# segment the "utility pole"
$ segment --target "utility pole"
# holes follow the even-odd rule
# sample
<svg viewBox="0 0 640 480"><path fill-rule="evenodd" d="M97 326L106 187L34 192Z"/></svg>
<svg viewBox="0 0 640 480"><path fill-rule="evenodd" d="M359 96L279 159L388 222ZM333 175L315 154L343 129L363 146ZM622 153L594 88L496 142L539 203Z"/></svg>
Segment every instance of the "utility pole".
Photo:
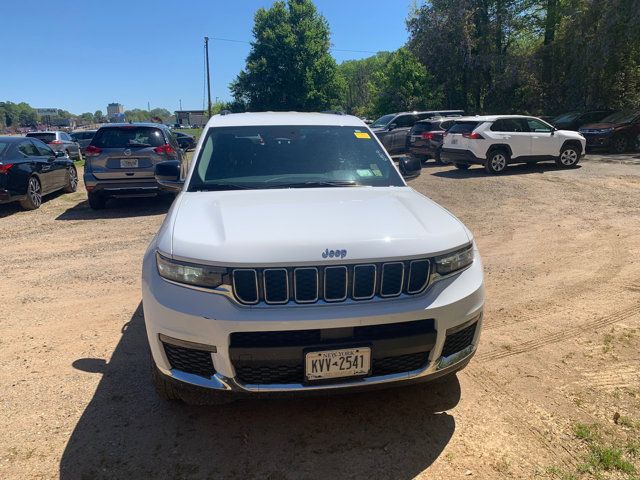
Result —
<svg viewBox="0 0 640 480"><path fill-rule="evenodd" d="M211 101L210 76L209 67L209 52L208 47L209 37L204 37L205 43L206 70L207 81L208 101L208 117L211 117L212 112L211 110L212 106Z"/></svg>
<svg viewBox="0 0 640 480"><path fill-rule="evenodd" d="M179 110L182 111L182 102L180 98L179 101Z"/></svg>
<svg viewBox="0 0 640 480"><path fill-rule="evenodd" d="M148 100L148 111L150 111L150 103Z"/></svg>

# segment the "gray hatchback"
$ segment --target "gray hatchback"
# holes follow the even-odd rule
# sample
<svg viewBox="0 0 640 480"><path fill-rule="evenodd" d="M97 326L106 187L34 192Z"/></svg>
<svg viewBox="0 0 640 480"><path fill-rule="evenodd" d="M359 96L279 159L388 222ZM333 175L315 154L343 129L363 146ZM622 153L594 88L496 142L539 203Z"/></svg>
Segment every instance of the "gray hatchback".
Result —
<svg viewBox="0 0 640 480"><path fill-rule="evenodd" d="M131 124L108 124L99 129L85 150L85 160L84 181L88 194L89 205L93 209L103 209L108 199L115 197L132 197L157 195L161 192L154 175L155 165L160 162L171 160L182 162L184 154L171 130L164 125L151 123L135 123Z"/></svg>

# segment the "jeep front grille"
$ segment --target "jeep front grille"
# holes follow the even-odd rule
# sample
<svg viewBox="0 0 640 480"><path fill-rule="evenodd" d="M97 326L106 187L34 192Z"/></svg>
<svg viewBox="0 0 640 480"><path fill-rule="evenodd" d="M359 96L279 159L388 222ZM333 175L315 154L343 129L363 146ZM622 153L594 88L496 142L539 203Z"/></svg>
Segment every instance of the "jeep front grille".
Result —
<svg viewBox="0 0 640 480"><path fill-rule="evenodd" d="M413 260L351 265L336 265L317 267L284 267L260 269L236 269L232 271L234 297L241 303L250 305L264 302L270 305L280 305L289 303L308 304L319 301L332 302L340 302L349 299L359 301L372 299L376 297L385 298L397 297L403 294L415 295L423 292L428 286L430 271L430 263L428 259Z"/></svg>

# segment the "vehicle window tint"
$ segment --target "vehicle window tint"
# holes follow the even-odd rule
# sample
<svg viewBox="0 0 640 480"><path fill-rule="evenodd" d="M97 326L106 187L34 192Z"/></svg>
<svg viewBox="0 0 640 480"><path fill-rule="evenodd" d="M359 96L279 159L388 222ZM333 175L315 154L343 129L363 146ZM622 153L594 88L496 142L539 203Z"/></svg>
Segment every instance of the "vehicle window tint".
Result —
<svg viewBox="0 0 640 480"><path fill-rule="evenodd" d="M394 120L394 122L398 128L403 128L410 127L414 125L417 119L415 116L411 115L401 115Z"/></svg>
<svg viewBox="0 0 640 480"><path fill-rule="evenodd" d="M55 133L48 133L32 132L25 135L28 137L33 138L37 138L41 140L46 143L48 143L55 140L56 138Z"/></svg>
<svg viewBox="0 0 640 480"><path fill-rule="evenodd" d="M513 118L503 118L495 121L489 129L493 131L504 132L524 132L528 130L520 119Z"/></svg>
<svg viewBox="0 0 640 480"><path fill-rule="evenodd" d="M414 126L412 130L412 133L416 134L420 134L424 132L433 130L434 129L434 125L430 122L417 122Z"/></svg>
<svg viewBox="0 0 640 480"><path fill-rule="evenodd" d="M3 153L8 150L9 146L9 144L7 143L0 142L0 155L1 157Z"/></svg>
<svg viewBox="0 0 640 480"><path fill-rule="evenodd" d="M165 139L160 129L151 127L124 126L122 127L108 127L100 129L95 135L92 141L92 145L102 148L133 148L156 147L165 143Z"/></svg>
<svg viewBox="0 0 640 480"><path fill-rule="evenodd" d="M39 155L44 156L50 157L55 155L52 149L47 145L41 141L34 138L33 143L38 150L39 151Z"/></svg>
<svg viewBox="0 0 640 480"><path fill-rule="evenodd" d="M431 113L421 113L417 115L418 120L420 120L434 117L437 115L433 112L429 112Z"/></svg>
<svg viewBox="0 0 640 480"><path fill-rule="evenodd" d="M71 139L70 137L67 133L63 132L62 132L58 135L60 135L60 139L63 140L70 141Z"/></svg>
<svg viewBox="0 0 640 480"><path fill-rule="evenodd" d="M449 121L445 121L440 123L440 129L445 130L445 131L449 129L455 122L456 121L450 120Z"/></svg>
<svg viewBox="0 0 640 480"><path fill-rule="evenodd" d="M34 145L31 142L27 141L28 142L24 142L19 145L18 150L25 155L30 156L39 156L41 155Z"/></svg>
<svg viewBox="0 0 640 480"><path fill-rule="evenodd" d="M471 133L479 124L479 122L471 121L456 121L447 132L452 133L457 133L461 134L466 133Z"/></svg>
<svg viewBox="0 0 640 480"><path fill-rule="evenodd" d="M552 127L545 123L540 120L533 118L527 118L526 121L528 128L530 132L546 133L550 133L552 131Z"/></svg>
<svg viewBox="0 0 640 480"><path fill-rule="evenodd" d="M270 188L287 188L291 185L302 187L310 182L320 186L337 182L352 182L356 185L381 186L401 186L403 183L394 166L389 160L384 150L366 129L352 126L255 126L211 128L208 132L201 153L198 158L189 187L191 191L230 185L234 188L242 187L259 189Z"/></svg>

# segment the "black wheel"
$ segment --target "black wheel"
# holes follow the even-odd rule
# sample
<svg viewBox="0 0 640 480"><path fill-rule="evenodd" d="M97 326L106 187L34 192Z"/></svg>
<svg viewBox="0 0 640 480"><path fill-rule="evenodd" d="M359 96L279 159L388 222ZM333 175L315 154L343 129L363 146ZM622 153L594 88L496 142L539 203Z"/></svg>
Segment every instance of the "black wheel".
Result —
<svg viewBox="0 0 640 480"><path fill-rule="evenodd" d="M569 168L575 166L578 162L580 158L579 149L572 145L568 145L563 147L559 157L556 160L556 164L561 167L565 168Z"/></svg>
<svg viewBox="0 0 640 480"><path fill-rule="evenodd" d="M151 364L151 370L152 382L157 394L163 399L169 401L179 401L182 399L179 392L175 387L173 383L168 380L159 370L155 364L152 357L150 358Z"/></svg>
<svg viewBox="0 0 640 480"><path fill-rule="evenodd" d="M611 142L611 151L614 153L623 153L627 150L629 145L629 141L627 137L623 135L619 134L619 135L614 136Z"/></svg>
<svg viewBox="0 0 640 480"><path fill-rule="evenodd" d="M443 165L447 164L441 159L441 153L439 150L434 153L434 159L437 165Z"/></svg>
<svg viewBox="0 0 640 480"><path fill-rule="evenodd" d="M95 193L88 193L88 199L89 205L91 209L96 210L104 209L106 205L107 198L105 196Z"/></svg>
<svg viewBox="0 0 640 480"><path fill-rule="evenodd" d="M460 170L467 170L471 167L470 166L469 164L459 163L454 163L455 167Z"/></svg>
<svg viewBox="0 0 640 480"><path fill-rule="evenodd" d="M67 170L67 183L64 189L64 193L72 193L77 190L78 180L77 172L75 166L70 166Z"/></svg>
<svg viewBox="0 0 640 480"><path fill-rule="evenodd" d="M41 184L38 178L34 176L31 176L28 181L26 196L20 203L23 209L32 210L38 209L41 205L42 201L42 191Z"/></svg>
<svg viewBox="0 0 640 480"><path fill-rule="evenodd" d="M503 150L494 150L489 153L485 162L485 169L488 173L495 174L501 173L505 170L507 165L509 161L509 156L507 152Z"/></svg>

